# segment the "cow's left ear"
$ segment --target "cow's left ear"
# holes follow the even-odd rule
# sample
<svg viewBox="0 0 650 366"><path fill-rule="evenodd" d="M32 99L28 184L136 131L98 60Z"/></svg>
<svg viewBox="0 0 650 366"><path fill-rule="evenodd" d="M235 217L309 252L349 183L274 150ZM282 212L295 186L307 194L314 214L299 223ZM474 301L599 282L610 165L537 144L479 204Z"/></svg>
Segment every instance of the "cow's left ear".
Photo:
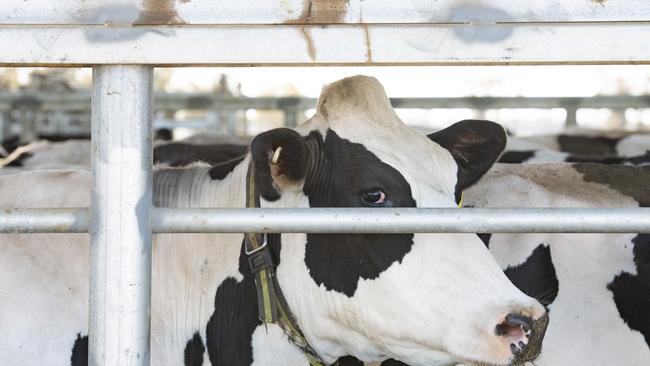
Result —
<svg viewBox="0 0 650 366"><path fill-rule="evenodd" d="M285 128L277 128L257 135L252 141L250 146L251 156L255 169L255 184L261 197L268 201L274 201L280 198L283 191L301 189L300 185L306 175L309 156L307 146L302 136L293 130Z"/></svg>
<svg viewBox="0 0 650 366"><path fill-rule="evenodd" d="M465 189L473 184L489 170L505 149L507 137L505 130L500 124L483 120L463 120L435 133L428 135L430 139L448 150L458 165L456 192L457 196Z"/></svg>

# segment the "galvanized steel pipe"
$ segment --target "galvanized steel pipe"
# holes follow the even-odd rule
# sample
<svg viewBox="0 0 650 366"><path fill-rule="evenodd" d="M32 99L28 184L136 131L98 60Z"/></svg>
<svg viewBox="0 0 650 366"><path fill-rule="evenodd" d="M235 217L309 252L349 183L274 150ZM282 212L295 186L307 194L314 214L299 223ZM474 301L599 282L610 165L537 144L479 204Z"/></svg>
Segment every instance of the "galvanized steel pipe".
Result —
<svg viewBox="0 0 650 366"><path fill-rule="evenodd" d="M153 208L151 215L151 230L157 233L171 233L175 232L190 233L213 232L233 233L242 232L313 232L336 233L404 233L443 232L540 233L544 232L605 233L650 233L650 208L517 208L513 209L495 208L448 208L384 208L380 209L338 208L260 209L185 209ZM0 232L84 232L86 228L87 214L85 209L23 209L0 211Z"/></svg>
<svg viewBox="0 0 650 366"><path fill-rule="evenodd" d="M149 365L151 282L151 240L150 215L152 204L152 133L153 101L152 94L153 66L134 66L112 65L93 67L92 124L91 132L93 185L91 193L91 218L89 231L91 239L90 315L89 330L89 365ZM69 187L72 193L75 187Z"/></svg>
<svg viewBox="0 0 650 366"><path fill-rule="evenodd" d="M0 233L88 233L88 209L84 208L67 208L46 209L33 208L29 209L5 209L0 212Z"/></svg>

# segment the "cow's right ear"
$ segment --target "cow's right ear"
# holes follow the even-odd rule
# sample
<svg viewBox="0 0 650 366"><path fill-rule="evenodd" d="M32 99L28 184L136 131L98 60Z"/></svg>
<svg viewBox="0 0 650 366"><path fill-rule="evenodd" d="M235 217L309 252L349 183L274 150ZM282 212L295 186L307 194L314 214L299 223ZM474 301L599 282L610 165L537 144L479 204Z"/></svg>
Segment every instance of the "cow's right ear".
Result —
<svg viewBox="0 0 650 366"><path fill-rule="evenodd" d="M285 128L277 128L260 134L253 139L250 146L251 158L255 168L255 183L261 197L268 201L274 201L280 198L283 191L298 191L302 188L301 184L306 176L308 160L308 148L303 137L293 130Z"/></svg>

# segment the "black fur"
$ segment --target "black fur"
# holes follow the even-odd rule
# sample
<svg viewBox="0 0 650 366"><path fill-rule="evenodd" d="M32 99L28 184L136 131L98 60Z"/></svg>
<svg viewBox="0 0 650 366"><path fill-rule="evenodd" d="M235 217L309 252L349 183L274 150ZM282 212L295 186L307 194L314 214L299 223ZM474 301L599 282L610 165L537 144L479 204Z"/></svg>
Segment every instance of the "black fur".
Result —
<svg viewBox="0 0 650 366"><path fill-rule="evenodd" d="M463 120L449 127L429 135L430 139L448 150L458 165L456 192L457 200L462 191L476 182L480 177L484 175L499 157L505 149L507 137L504 128L498 124L493 122L480 120Z"/></svg>
<svg viewBox="0 0 650 366"><path fill-rule="evenodd" d="M490 233L479 233L477 235L488 249L489 249L490 241L492 234Z"/></svg>
<svg viewBox="0 0 650 366"><path fill-rule="evenodd" d="M534 156L535 156L535 150L522 150L520 151L514 150L510 151L506 151L500 158L498 163L516 164L525 162Z"/></svg>
<svg viewBox="0 0 650 366"><path fill-rule="evenodd" d="M209 358L213 366L238 366L251 365L253 358L251 341L253 332L261 323L258 316L256 292L254 282L254 278L248 267L247 259L242 247L239 263L239 270L243 275L243 280L239 282L233 278L228 278L221 283L217 290L215 298L215 309L206 327L206 342ZM276 255L280 249L276 248ZM278 255L274 256L279 259Z"/></svg>
<svg viewBox="0 0 650 366"><path fill-rule="evenodd" d="M650 317L647 315L650 310L650 234L639 234L632 241L634 245L633 251L634 255L634 260L637 272L635 275L625 272L619 273L607 287L613 294L617 308L621 317L631 329L638 331L643 335L646 342L650 348Z"/></svg>
<svg viewBox="0 0 650 366"><path fill-rule="evenodd" d="M612 164L621 164L638 165L642 165L650 163L650 152L646 152L646 153L642 155L629 157L611 156L589 156L571 155L566 158L566 162L585 163Z"/></svg>
<svg viewBox="0 0 650 366"><path fill-rule="evenodd" d="M559 289L559 284L553 263L552 264L550 248L540 243L531 254L524 263L517 266L506 268L504 272L514 285L527 295L536 299L542 303L548 310L548 306L555 300Z"/></svg>
<svg viewBox="0 0 650 366"><path fill-rule="evenodd" d="M218 164L212 167L209 171L209 175L212 179L217 180L221 180L223 179L234 170L236 166L240 164L244 160L244 156L239 158L233 159L229 161Z"/></svg>
<svg viewBox="0 0 650 366"><path fill-rule="evenodd" d="M197 331L187 343L184 353L184 366L201 366L203 363L203 356L205 351L205 347L200 335Z"/></svg>
<svg viewBox="0 0 650 366"><path fill-rule="evenodd" d="M88 336L82 336L78 333L74 342L71 355L71 366L88 366Z"/></svg>
<svg viewBox="0 0 650 366"><path fill-rule="evenodd" d="M218 164L242 157L247 151L247 146L235 144L206 144L202 145L182 143L170 143L168 144L156 146L153 151L153 159L154 163L163 163L172 166L185 166L198 161L204 162L213 165Z"/></svg>
<svg viewBox="0 0 650 366"><path fill-rule="evenodd" d="M261 197L269 201L274 201L280 198L281 193L274 182L271 172L270 159L273 153L278 147L282 147L282 151L277 166L277 173L292 182L298 182L304 178L307 173L307 168L309 161L307 157L308 151L304 140L296 131L285 128L278 128L263 133L255 137L251 143L251 152L252 158L255 168L255 182Z"/></svg>
<svg viewBox="0 0 650 366"><path fill-rule="evenodd" d="M617 155L616 146L620 140L620 138L610 138L599 136L591 136L569 135L561 134L556 137L561 151L576 155L589 156Z"/></svg>
<svg viewBox="0 0 650 366"><path fill-rule="evenodd" d="M310 207L366 207L361 198L361 193L367 190L379 189L386 193L386 206L401 207L415 207L416 203L411 194L411 188L405 179L397 170L383 162L361 145L342 139L330 129L323 144L320 133L313 133L308 137L311 156L318 156L320 160L312 162L319 174L310 174L305 185L305 192L308 196ZM394 262L400 262L411 249L413 242L413 234L308 234L305 261L310 274L316 283L328 289L342 293L350 297L354 295L359 279L375 279Z"/></svg>

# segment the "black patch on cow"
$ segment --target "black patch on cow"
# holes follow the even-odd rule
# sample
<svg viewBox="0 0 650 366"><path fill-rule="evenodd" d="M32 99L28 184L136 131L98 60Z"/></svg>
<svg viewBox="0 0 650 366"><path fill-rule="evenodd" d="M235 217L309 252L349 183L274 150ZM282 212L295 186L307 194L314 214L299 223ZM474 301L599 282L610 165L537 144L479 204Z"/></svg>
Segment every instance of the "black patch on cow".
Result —
<svg viewBox="0 0 650 366"><path fill-rule="evenodd" d="M579 163L587 163L610 164L622 164L626 162L626 158L615 156L599 156L577 155L568 155L565 160L566 162Z"/></svg>
<svg viewBox="0 0 650 366"><path fill-rule="evenodd" d="M307 138L310 152L312 156L310 173L305 184L305 193L309 198L310 207L367 207L361 198L363 192L376 189L383 191L386 195L386 206L395 207L415 207L416 203L412 196L410 186L403 176L394 168L383 162L363 146L341 138L333 131L329 129L324 143L319 132L314 132ZM393 263L400 262L411 249L413 242L413 234L307 234L305 261L311 276L318 285L324 285L326 289L336 291L352 297L356 290L359 279L375 279Z"/></svg>
<svg viewBox="0 0 650 366"><path fill-rule="evenodd" d="M621 317L632 330L639 331L644 337L646 344L650 347L650 316L647 315L650 308L650 234L638 234L632 241L634 245L633 252L637 275L633 275L627 272L623 272L615 277L614 279L607 287L612 293L619 313Z"/></svg>
<svg viewBox="0 0 650 366"><path fill-rule="evenodd" d="M205 351L205 347L200 335L197 331L193 336L187 343L184 352L184 366L201 366L203 363L203 355Z"/></svg>
<svg viewBox="0 0 650 366"><path fill-rule="evenodd" d="M493 233L479 233L477 235L482 242L483 242L485 246L489 249L490 241L492 234Z"/></svg>
<svg viewBox="0 0 650 366"><path fill-rule="evenodd" d="M239 282L231 277L223 281L218 288L215 297L215 308L206 328L206 344L210 361L215 366L248 366L253 362L252 337L254 331L261 323L258 312L257 303L257 296L253 276L250 271L245 253L242 246L239 259L239 272L243 274L243 280ZM277 239L268 243L275 260L275 264L279 264L280 256L279 256L281 245Z"/></svg>
<svg viewBox="0 0 650 366"><path fill-rule="evenodd" d="M71 360L71 366L88 366L88 336L82 336L78 333L72 349Z"/></svg>
<svg viewBox="0 0 650 366"><path fill-rule="evenodd" d="M154 163L162 163L171 166L185 166L197 162L204 162L213 165L223 163L242 156L246 154L248 146L236 144L228 144L224 143L218 144L206 144L202 145L183 143L170 143L168 144L156 146L153 151L153 159Z"/></svg>
<svg viewBox="0 0 650 366"><path fill-rule="evenodd" d="M641 207L650 207L650 170L650 166L639 166L641 167L618 165L584 164L573 164L572 167L583 176L583 180L587 182L592 182L605 185L612 189L635 199Z"/></svg>
<svg viewBox="0 0 650 366"><path fill-rule="evenodd" d="M584 156L572 155L568 156L565 160L566 162L587 163L610 164L618 164L639 165L650 164L650 151L648 151L642 155L632 156L628 157L612 156Z"/></svg>
<svg viewBox="0 0 650 366"><path fill-rule="evenodd" d="M463 120L435 133L428 135L430 139L449 151L458 166L457 177L457 183L455 189L456 201L459 203L461 192L478 181L498 159L505 149L507 137L504 128L495 122L480 120Z"/></svg>
<svg viewBox="0 0 650 366"><path fill-rule="evenodd" d="M498 162L508 164L515 164L522 163L532 158L535 154L535 150L522 150L518 151L514 150L512 151L506 151L500 158Z"/></svg>
<svg viewBox="0 0 650 366"><path fill-rule="evenodd" d="M560 134L556 137L561 151L577 155L617 155L616 146L620 140L620 138L611 138L599 136L584 136Z"/></svg>
<svg viewBox="0 0 650 366"><path fill-rule="evenodd" d="M363 366L364 364L363 362L359 360L352 356L346 356L339 358L334 364L334 366Z"/></svg>
<svg viewBox="0 0 650 366"><path fill-rule="evenodd" d="M234 170L237 165L238 165L244 160L245 156L218 164L212 167L209 171L209 176L214 180L221 180L223 179Z"/></svg>
<svg viewBox="0 0 650 366"><path fill-rule="evenodd" d="M558 293L559 285L554 266L551 259L550 247L539 244L523 264L516 266L507 268L504 272L514 285L527 295L531 297L535 298L547 308L555 299Z"/></svg>
<svg viewBox="0 0 650 366"><path fill-rule="evenodd" d="M384 366L408 366L408 365L400 361L398 361L393 359L389 359L384 361L379 365Z"/></svg>

